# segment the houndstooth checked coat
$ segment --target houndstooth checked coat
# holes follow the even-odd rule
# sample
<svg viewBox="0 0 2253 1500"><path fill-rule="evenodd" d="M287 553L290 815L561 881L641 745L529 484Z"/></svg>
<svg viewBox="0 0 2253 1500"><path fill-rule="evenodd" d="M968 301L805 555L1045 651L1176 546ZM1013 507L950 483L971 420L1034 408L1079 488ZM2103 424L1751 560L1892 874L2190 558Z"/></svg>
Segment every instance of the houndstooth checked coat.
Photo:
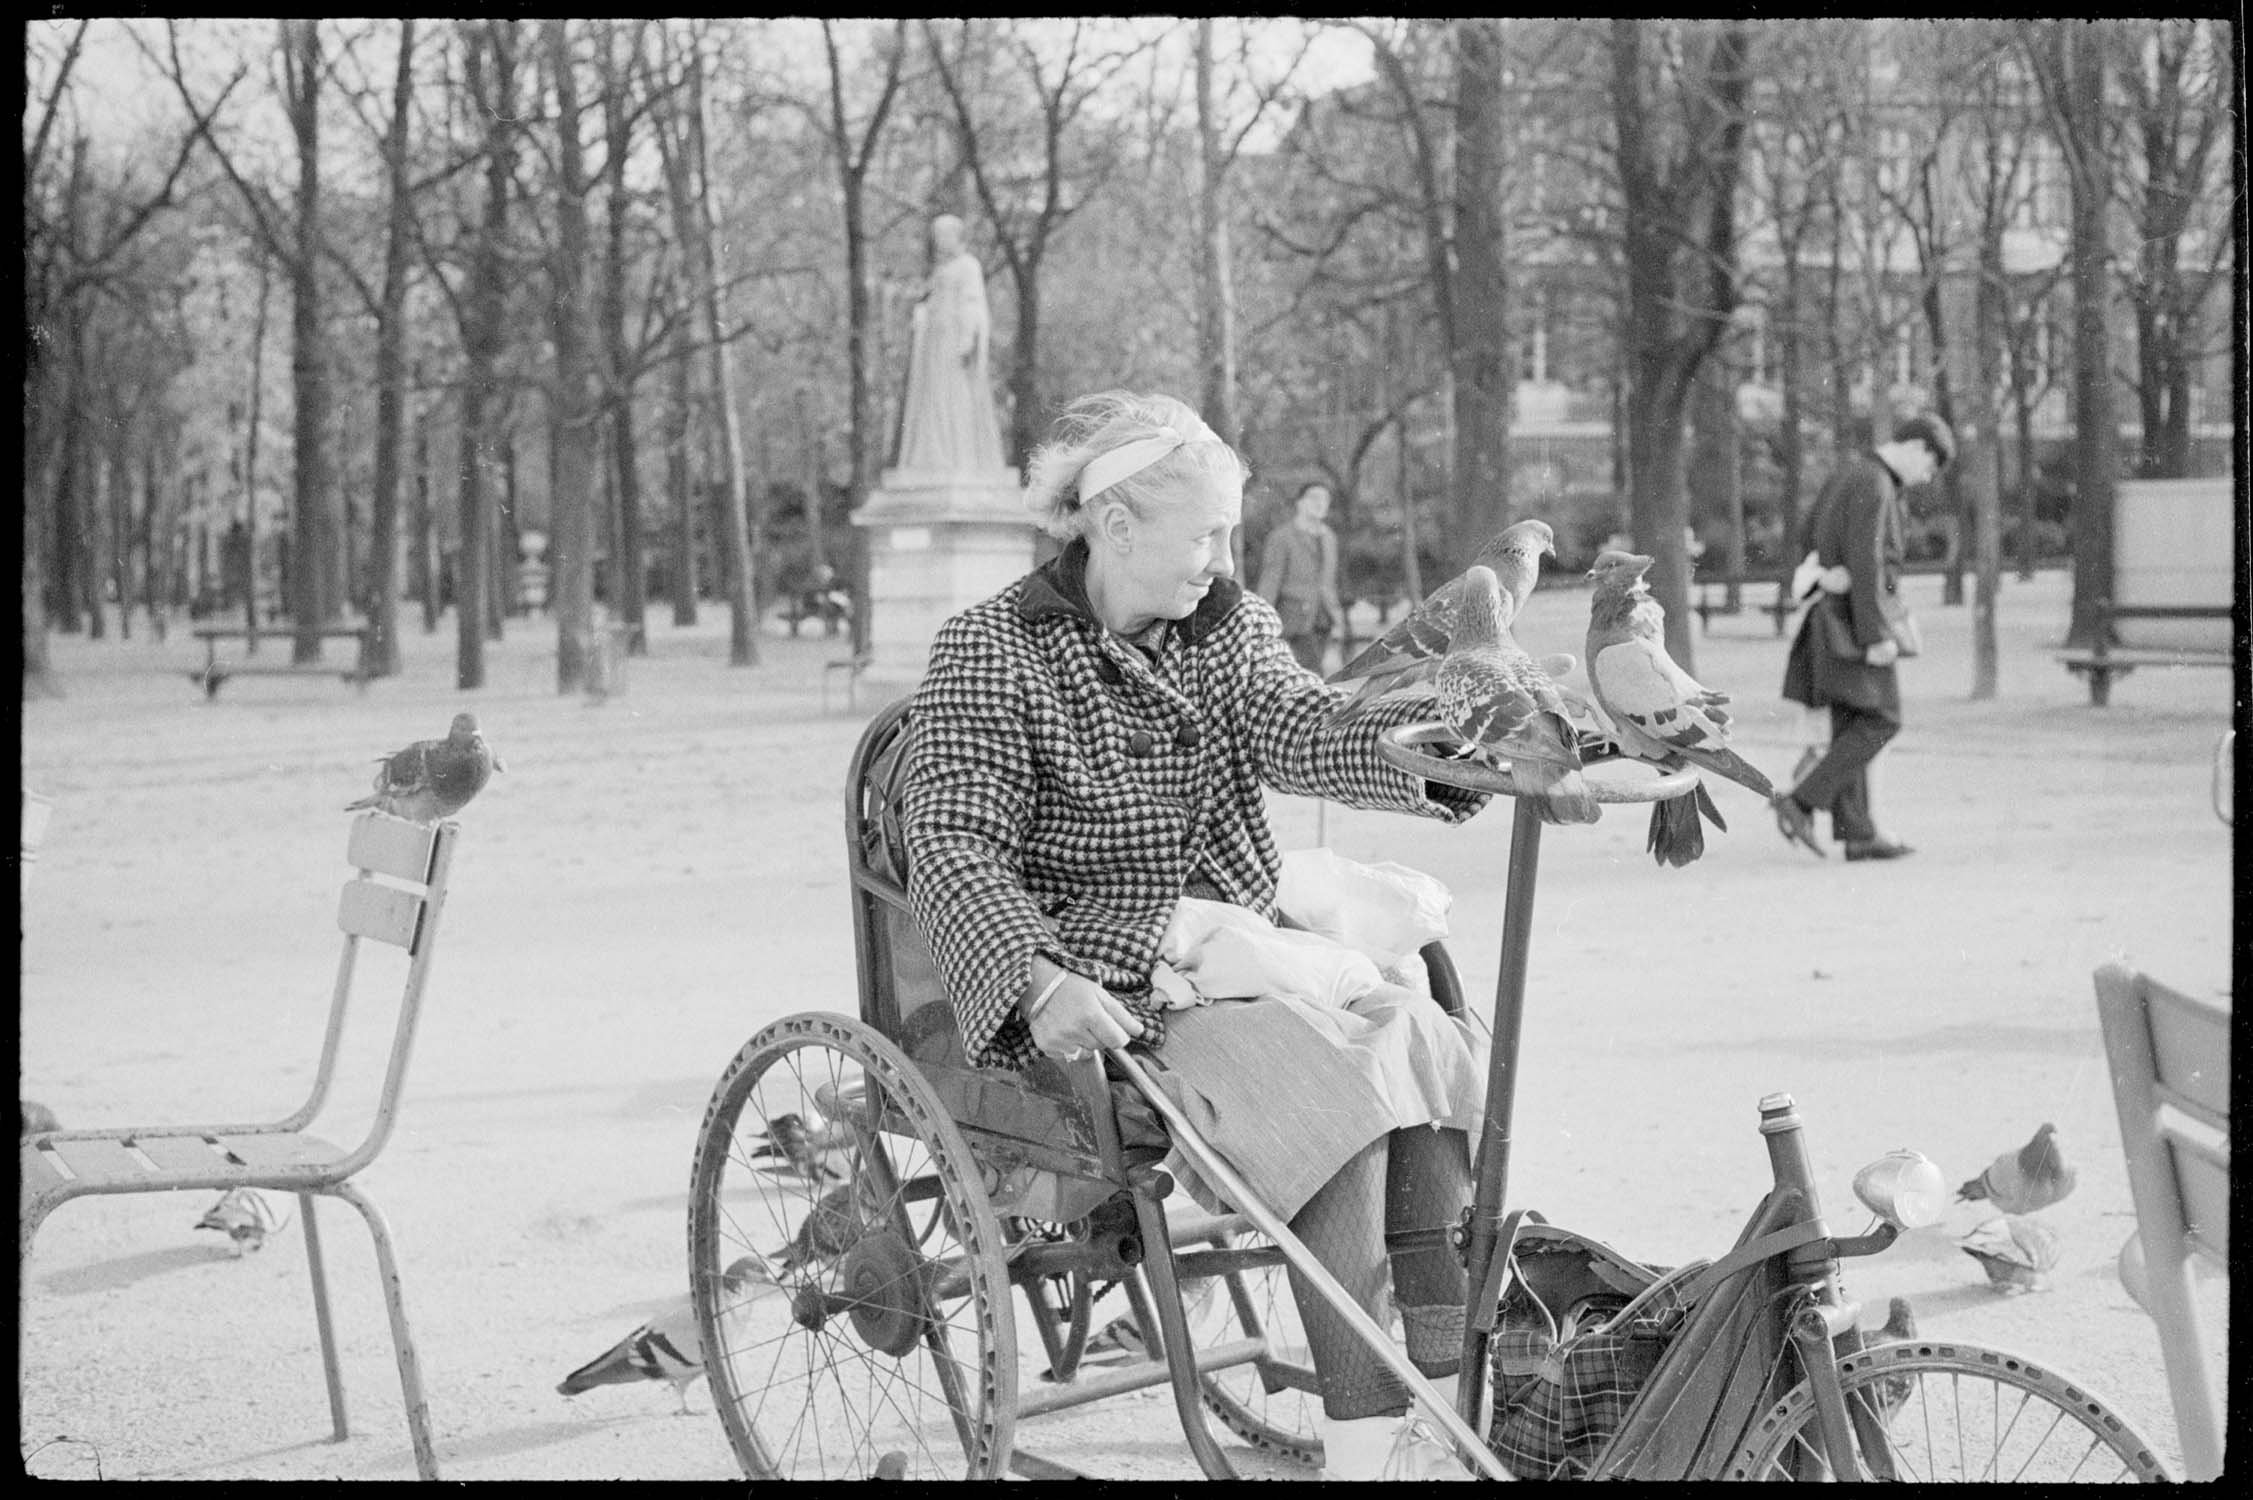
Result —
<svg viewBox="0 0 2253 1500"><path fill-rule="evenodd" d="M902 808L914 914L928 936L974 1065L1025 1067L1038 1055L1017 1009L1036 953L1104 985L1144 1020L1149 1046L1163 1042L1163 1010L1150 999L1150 976L1163 930L1185 889L1273 915L1280 858L1266 821L1261 787L1460 822L1482 808L1486 796L1419 780L1383 761L1374 743L1380 730L1430 714L1428 701L1394 702L1332 730L1322 720L1341 695L1298 665L1282 640L1275 610L1230 580L1218 580L1192 616L1163 627L1154 659L1100 625L1085 597L1086 544L1076 542L1054 561L943 625L912 707L913 755Z"/></svg>

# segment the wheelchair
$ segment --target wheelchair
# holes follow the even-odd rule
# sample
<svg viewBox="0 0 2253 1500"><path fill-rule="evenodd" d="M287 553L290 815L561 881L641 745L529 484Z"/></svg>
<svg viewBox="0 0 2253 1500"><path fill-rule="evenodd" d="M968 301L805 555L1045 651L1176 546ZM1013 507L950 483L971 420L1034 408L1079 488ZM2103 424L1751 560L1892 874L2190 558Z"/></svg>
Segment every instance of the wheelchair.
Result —
<svg viewBox="0 0 2253 1500"><path fill-rule="evenodd" d="M859 1017L812 1010L777 1020L747 1041L717 1083L699 1137L689 1205L692 1283L714 1402L744 1472L757 1479L1087 1477L1019 1446L1019 1424L1115 1395L1169 1384L1184 1438L1207 1477L1235 1477L1211 1421L1251 1448L1317 1466L1319 1396L1280 1246L1246 1216L1204 1214L1153 1165L1153 1150L1123 1148L1113 1090L1130 1088L1093 1056L1069 1063L1045 1058L1026 1071L971 1067L929 949L907 906L907 860L897 808L910 734L905 702L880 711L863 733L847 777L846 833L859 982ZM1436 1003L1460 1011L1461 983L1443 945L1422 950ZM1124 1302L1124 1311L1098 1330L1095 1309Z"/></svg>
<svg viewBox="0 0 2253 1500"><path fill-rule="evenodd" d="M1866 1340L1840 1278L1841 1260L1880 1253L1939 1212L1912 1208L1866 1167L1854 1194L1879 1220L1875 1233L1840 1237L1826 1224L1800 1117L1788 1093L1758 1101L1772 1183L1731 1248L1672 1269L1649 1267L1506 1204L1511 1117L1542 825L1526 799L1514 810L1487 1096L1471 1203L1458 1223L1387 1235L1391 1245L1447 1238L1464 1261L1469 1287L1459 1388L1451 1405L1182 1118L1127 1050L1019 1071L970 1067L933 958L909 910L898 800L910 738L904 703L871 721L850 763L846 823L861 1013L798 1012L754 1034L717 1082L695 1151L688 1219L692 1295L714 1403L740 1464L751 1478L1089 1478L1018 1443L1020 1422L1166 1384L1192 1455L1207 1478L1236 1477L1210 1421L1256 1449L1317 1465L1319 1393L1286 1266L1347 1322L1475 1471L1521 1477L2149 1482L2168 1477L2150 1442L2085 1386L2034 1360L1949 1339ZM1177 1148L1238 1212L1215 1216L1175 1198L1151 1147L1122 1140L1119 1102L1138 1098L1163 1119ZM1427 754L1448 732L1431 724L1387 730L1379 750L1405 770L1515 797L1507 772ZM1695 771L1590 779L1599 801L1635 803L1686 793ZM1421 950L1436 1003L1462 1011L1461 980L1443 945ZM1095 1309L1120 1302L1126 1311L1097 1331ZM1528 1298L1540 1309L1541 1337L1519 1316Z"/></svg>

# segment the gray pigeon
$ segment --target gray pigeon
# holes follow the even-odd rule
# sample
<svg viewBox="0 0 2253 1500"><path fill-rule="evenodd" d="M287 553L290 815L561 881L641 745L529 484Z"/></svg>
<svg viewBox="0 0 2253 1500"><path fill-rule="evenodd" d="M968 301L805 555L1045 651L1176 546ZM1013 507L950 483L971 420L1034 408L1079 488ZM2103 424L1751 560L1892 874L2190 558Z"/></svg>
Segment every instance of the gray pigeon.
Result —
<svg viewBox="0 0 2253 1500"><path fill-rule="evenodd" d="M2005 1292L2048 1290L2048 1274L2061 1258L2061 1242L2054 1230L2034 1219L2015 1215L2006 1215L1981 1223L1959 1240L1959 1247L1981 1264L1993 1286Z"/></svg>
<svg viewBox="0 0 2253 1500"><path fill-rule="evenodd" d="M260 1249L266 1237L283 1226L287 1218L286 1211L277 1211L265 1195L252 1188L236 1187L226 1191L193 1227L221 1232L228 1236L237 1258Z"/></svg>
<svg viewBox="0 0 2253 1500"><path fill-rule="evenodd" d="M874 1216L867 1211L867 1192L863 1182L852 1182L829 1189L816 1202L789 1243L774 1257L777 1275L801 1272L804 1268L832 1264L861 1240Z"/></svg>
<svg viewBox="0 0 2253 1500"><path fill-rule="evenodd" d="M825 1126L818 1129L809 1128L802 1116L792 1111L769 1119L765 1141L749 1153L752 1158L781 1158L788 1167L760 1168L778 1174L788 1172L815 1183L840 1180L846 1175L830 1158L833 1154L851 1148L853 1141L849 1130L841 1126Z"/></svg>
<svg viewBox="0 0 2253 1500"><path fill-rule="evenodd" d="M1980 1175L1964 1182L1958 1190L1957 1201L1992 1201L2004 1214L2027 1214L2052 1206L2067 1196L2077 1184L2077 1168L2066 1162L2055 1124L2043 1123L2026 1145L1998 1156Z"/></svg>
<svg viewBox="0 0 2253 1500"><path fill-rule="evenodd" d="M681 1415L691 1415L685 1391L705 1370L701 1361L699 1333L692 1298L684 1293L672 1304L586 1364L570 1372L555 1389L564 1396L573 1396L601 1385L665 1380L673 1386ZM773 1278L757 1255L745 1255L732 1262L722 1274L722 1284L729 1293L740 1293L752 1287L773 1286Z"/></svg>
<svg viewBox="0 0 2253 1500"><path fill-rule="evenodd" d="M41 1103L19 1098L21 1117L21 1140L34 1134L56 1131L62 1128L53 1111Z"/></svg>
<svg viewBox="0 0 2253 1500"><path fill-rule="evenodd" d="M346 805L346 812L372 808L416 823L429 824L458 812L483 789L493 772L506 769L482 737L474 713L456 713L446 738L420 741L380 759L371 794Z"/></svg>

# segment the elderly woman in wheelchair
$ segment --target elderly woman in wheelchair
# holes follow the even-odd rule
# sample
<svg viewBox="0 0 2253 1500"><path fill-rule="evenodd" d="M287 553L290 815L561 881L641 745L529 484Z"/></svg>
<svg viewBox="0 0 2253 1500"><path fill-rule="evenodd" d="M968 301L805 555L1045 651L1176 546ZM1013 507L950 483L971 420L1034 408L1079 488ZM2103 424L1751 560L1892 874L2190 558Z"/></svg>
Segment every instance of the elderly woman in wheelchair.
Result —
<svg viewBox="0 0 2253 1500"><path fill-rule="evenodd" d="M915 748L900 807L913 902L973 1065L1019 1067L1137 1044L1168 1099L1379 1324L1396 1305L1410 1360L1435 1381L1455 1375L1466 1299L1462 1268L1444 1237L1469 1199L1469 1143L1483 1101L1487 1062L1477 1037L1423 993L1387 983L1343 1002L1296 994L1209 1000L1171 979L1159 948L1185 897L1225 903L1273 920L1280 858L1263 811L1263 788L1460 823L1480 810L1485 795L1418 779L1380 756L1378 734L1430 710L1412 697L1335 727L1325 722L1338 697L1292 658L1272 608L1234 581L1231 548L1247 472L1240 458L1181 401L1112 392L1075 402L1030 465L1030 497L1062 555L942 627L911 711ZM1321 1390L1320 1432L1331 1477L1465 1477L1456 1457L1413 1419L1406 1388L1294 1271L1291 1280ZM1165 1165L1203 1208L1221 1213L1219 1193L1176 1151ZM1386 1237L1428 1231L1388 1256Z"/></svg>

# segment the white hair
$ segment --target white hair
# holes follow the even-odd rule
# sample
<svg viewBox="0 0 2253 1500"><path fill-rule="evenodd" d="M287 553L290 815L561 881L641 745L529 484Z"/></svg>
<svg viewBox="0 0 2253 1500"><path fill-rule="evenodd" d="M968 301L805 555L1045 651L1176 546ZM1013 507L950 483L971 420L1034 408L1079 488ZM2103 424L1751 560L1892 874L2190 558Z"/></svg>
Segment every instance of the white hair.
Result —
<svg viewBox="0 0 2253 1500"><path fill-rule="evenodd" d="M1082 473L1091 460L1130 443L1202 426L1193 409L1175 397L1113 390L1082 397L1070 403L1053 427L1050 438L1029 457L1026 504L1043 531L1066 542L1087 534L1093 522L1079 487ZM1160 459L1105 487L1097 498L1103 503L1118 502L1139 518L1182 498L1189 481L1207 477L1241 485L1250 471L1226 441L1207 439L1184 443Z"/></svg>

